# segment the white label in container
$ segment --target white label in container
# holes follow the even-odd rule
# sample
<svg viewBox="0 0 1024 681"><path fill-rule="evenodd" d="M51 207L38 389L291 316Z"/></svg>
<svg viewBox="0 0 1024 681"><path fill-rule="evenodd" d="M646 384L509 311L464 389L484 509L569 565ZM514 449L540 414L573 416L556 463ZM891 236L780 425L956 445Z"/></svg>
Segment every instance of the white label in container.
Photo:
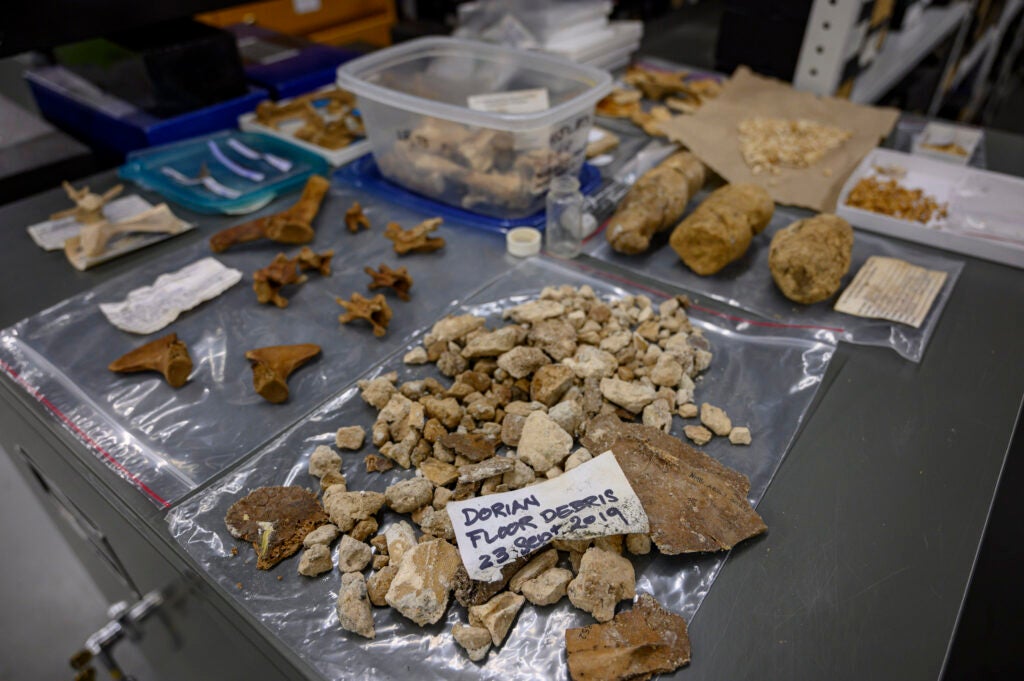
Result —
<svg viewBox="0 0 1024 681"><path fill-rule="evenodd" d="M530 89L469 96L467 102L469 108L474 110L493 113L514 114L533 113L547 110L549 106L549 96L546 88Z"/></svg>
<svg viewBox="0 0 1024 681"><path fill-rule="evenodd" d="M607 452L552 480L518 490L449 503L446 508L452 521L463 562L470 577L477 580L494 581L500 578L501 568L522 556L527 555L556 539L582 539L630 533L645 533L649 531L649 522L643 507L612 453Z"/></svg>

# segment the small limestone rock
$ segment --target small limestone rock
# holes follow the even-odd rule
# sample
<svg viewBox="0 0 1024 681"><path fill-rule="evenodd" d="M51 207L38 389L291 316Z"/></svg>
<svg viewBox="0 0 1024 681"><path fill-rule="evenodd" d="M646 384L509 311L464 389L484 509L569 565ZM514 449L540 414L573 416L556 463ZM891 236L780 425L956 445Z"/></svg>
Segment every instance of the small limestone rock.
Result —
<svg viewBox="0 0 1024 681"><path fill-rule="evenodd" d="M745 427L733 427L730 431L728 437L731 444L736 445L750 445L752 440L749 428Z"/></svg>
<svg viewBox="0 0 1024 681"><path fill-rule="evenodd" d="M358 573L346 573L342 577L336 608L340 625L343 629L372 640L375 636L374 624L367 590L367 586L362 574Z"/></svg>
<svg viewBox="0 0 1024 681"><path fill-rule="evenodd" d="M386 602L400 614L422 626L435 623L445 614L455 574L462 562L457 548L443 540L434 540L418 544L406 552L386 594Z"/></svg>
<svg viewBox="0 0 1024 681"><path fill-rule="evenodd" d="M607 622L614 616L615 606L620 600L635 598L635 573L631 562L626 558L592 546L583 555L577 576L568 586L567 593L574 606L589 613L600 622Z"/></svg>
<svg viewBox="0 0 1024 681"><path fill-rule="evenodd" d="M458 482L463 483L469 483L486 480L495 476L500 476L512 470L517 462L516 460L508 457L493 457L479 463L463 465L458 468L459 474Z"/></svg>
<svg viewBox="0 0 1024 681"><path fill-rule="evenodd" d="M559 425L546 414L540 411L531 412L524 424L518 446L518 457L538 472L542 473L559 464L569 455L573 442L573 437L562 429Z"/></svg>
<svg viewBox="0 0 1024 681"><path fill-rule="evenodd" d="M577 401L566 399L551 407L548 412L548 416L553 420L564 430L571 435L576 435L583 420L583 412L581 407Z"/></svg>
<svg viewBox="0 0 1024 681"><path fill-rule="evenodd" d="M542 551L529 560L529 562L513 575L508 584L509 589L514 592L519 593L524 583L539 576L556 565L558 561L558 551L552 548L547 550Z"/></svg>
<svg viewBox="0 0 1024 681"><path fill-rule="evenodd" d="M466 358L497 357L519 345L525 339L527 332L519 326L511 325L493 331L480 334L468 342L461 354Z"/></svg>
<svg viewBox="0 0 1024 681"><path fill-rule="evenodd" d="M562 364L551 364L539 367L535 372L530 387L531 399L550 407L559 401L573 383L574 373L570 367Z"/></svg>
<svg viewBox="0 0 1024 681"><path fill-rule="evenodd" d="M385 499L383 494L377 492L365 491L347 492L339 486L333 486L324 492L322 500L324 509L341 532L349 532L358 521L374 516L384 504Z"/></svg>
<svg viewBox="0 0 1024 681"><path fill-rule="evenodd" d="M319 445L314 450L309 459L309 474L319 478L329 472L339 472L341 467L341 456L328 446L324 445Z"/></svg>
<svg viewBox="0 0 1024 681"><path fill-rule="evenodd" d="M374 554L372 561L372 568L374 571L378 571L382 568L388 566L390 563L390 556L386 554Z"/></svg>
<svg viewBox="0 0 1024 681"><path fill-rule="evenodd" d="M358 521L348 534L349 536L358 541L365 541L376 533L378 529L378 521L374 518L369 518Z"/></svg>
<svg viewBox="0 0 1024 681"><path fill-rule="evenodd" d="M343 490L347 489L346 484L346 479L344 475L338 471L327 471L320 479L321 492L325 491L330 487L337 485Z"/></svg>
<svg viewBox="0 0 1024 681"><path fill-rule="evenodd" d="M509 318L518 323L537 324L546 319L562 316L565 312L565 307L560 303L549 300L537 299L506 310L503 314L503 318Z"/></svg>
<svg viewBox="0 0 1024 681"><path fill-rule="evenodd" d="M612 354L591 345L580 345L572 358L565 359L562 363L571 368L578 379L596 378L612 377L618 368L618 362Z"/></svg>
<svg viewBox="0 0 1024 681"><path fill-rule="evenodd" d="M660 429L666 433L670 433L672 422L672 414L667 401L661 399L657 399L645 408L644 407L642 418L643 424Z"/></svg>
<svg viewBox="0 0 1024 681"><path fill-rule="evenodd" d="M444 487L456 481L460 475L457 467L449 463L443 462L433 457L428 457L420 463L419 468L422 472L425 478L438 487Z"/></svg>
<svg viewBox="0 0 1024 681"><path fill-rule="evenodd" d="M732 425L731 421L724 410L705 402L701 404L700 417L702 424L718 436L728 436L732 429Z"/></svg>
<svg viewBox="0 0 1024 681"><path fill-rule="evenodd" d="M567 472L580 465L587 462L593 458L592 454L585 448L580 448L578 449L566 459L564 466L564 471Z"/></svg>
<svg viewBox="0 0 1024 681"><path fill-rule="evenodd" d="M365 431L363 427L359 426L340 427L336 434L336 445L339 449L350 450L357 450L363 447L365 439Z"/></svg>
<svg viewBox="0 0 1024 681"><path fill-rule="evenodd" d="M305 576L313 577L331 570L333 566L330 549L325 544L314 544L305 549L301 555L298 567L298 573Z"/></svg>
<svg viewBox="0 0 1024 681"><path fill-rule="evenodd" d="M362 399L372 406L378 409L383 409L397 390L395 383L397 380L397 373L393 372L373 379L358 381L357 385L360 389Z"/></svg>
<svg viewBox="0 0 1024 681"><path fill-rule="evenodd" d="M432 505L436 510L441 510L445 509L449 501L452 499L453 491L444 487L435 487Z"/></svg>
<svg viewBox="0 0 1024 681"><path fill-rule="evenodd" d="M459 425L463 415L463 411L457 400L451 397L439 398L431 394L420 399L420 403L423 405L426 415L431 418L436 419L445 429L453 429Z"/></svg>
<svg viewBox="0 0 1024 681"><path fill-rule="evenodd" d="M415 477L397 483L388 487L384 494L387 505L393 510L399 513L409 513L430 504L433 498L433 484L426 478Z"/></svg>
<svg viewBox="0 0 1024 681"><path fill-rule="evenodd" d="M338 570L344 573L351 572L361 572L369 564L372 559L372 550L370 546L347 535L343 535L339 544L338 557Z"/></svg>
<svg viewBox="0 0 1024 681"><path fill-rule="evenodd" d="M397 565L392 562L386 566L376 571L368 578L366 583L369 600L374 606L383 607L387 605L385 596L398 569Z"/></svg>
<svg viewBox="0 0 1024 681"><path fill-rule="evenodd" d="M568 585L573 579L573 574L571 570L556 567L548 570L537 577L524 583L521 588L523 596L534 605L542 606L556 603L566 595Z"/></svg>
<svg viewBox="0 0 1024 681"><path fill-rule="evenodd" d="M637 555L647 555L651 549L651 540L649 535L635 533L627 535L625 543L627 551L632 554Z"/></svg>
<svg viewBox="0 0 1024 681"><path fill-rule="evenodd" d="M483 327L486 322L485 318L469 314L455 316L450 316L436 322L428 335L435 341L442 342L458 341L474 331Z"/></svg>
<svg viewBox="0 0 1024 681"><path fill-rule="evenodd" d="M406 553L417 544L415 532L410 524L403 520L388 527L383 536L385 537L388 555L391 556L392 565L398 566Z"/></svg>
<svg viewBox="0 0 1024 681"><path fill-rule="evenodd" d="M477 662L485 658L492 644L490 632L485 627L467 626L456 622L452 631L453 638L458 645L465 649L470 660Z"/></svg>
<svg viewBox="0 0 1024 681"><path fill-rule="evenodd" d="M528 341L533 345L541 349L556 361L560 361L571 356L576 352L577 346L575 327L572 322L560 319L547 319L533 326L528 336ZM581 326L585 315L580 310L569 315L578 314L577 318Z"/></svg>
<svg viewBox="0 0 1024 681"><path fill-rule="evenodd" d="M703 426L697 425L688 425L684 427L684 435L700 447L710 442L713 437L713 433Z"/></svg>
<svg viewBox="0 0 1024 681"><path fill-rule="evenodd" d="M339 533L337 526L329 523L319 527L306 535L303 541L303 547L309 548L315 545L320 545L329 546L338 537Z"/></svg>
<svg viewBox="0 0 1024 681"><path fill-rule="evenodd" d="M695 385L693 381L688 375L684 374L681 378L676 390L676 402L681 405L687 403L692 403L694 400Z"/></svg>
<svg viewBox="0 0 1024 681"><path fill-rule="evenodd" d="M656 396L656 391L651 386L626 381L615 378L602 378L600 385L601 394L609 401L635 414L640 413L644 407L653 402Z"/></svg>
<svg viewBox="0 0 1024 681"><path fill-rule="evenodd" d="M536 473L531 467L522 461L516 460L514 467L503 475L502 482L509 490L519 489L525 487L533 482L536 478Z"/></svg>
<svg viewBox="0 0 1024 681"><path fill-rule="evenodd" d="M679 382L683 374L683 368L676 359L667 353L664 353L659 356L650 376L652 381L655 385L667 387L675 387Z"/></svg>
<svg viewBox="0 0 1024 681"><path fill-rule="evenodd" d="M563 474L564 474L564 470L557 466L553 466L544 473L545 477L549 479L553 479Z"/></svg>
<svg viewBox="0 0 1024 681"><path fill-rule="evenodd" d="M512 447L518 446L526 419L526 417L517 414L507 413L502 421L501 440L505 445Z"/></svg>
<svg viewBox="0 0 1024 681"><path fill-rule="evenodd" d="M487 628L494 646L500 646L508 633L515 618L525 601L523 596L509 591L505 591L492 598L484 604L472 606L468 609L470 625Z"/></svg>
<svg viewBox="0 0 1024 681"><path fill-rule="evenodd" d="M499 367L504 370L512 377L518 379L527 377L551 361L541 349L527 346L517 346L499 356L497 362Z"/></svg>
<svg viewBox="0 0 1024 681"><path fill-rule="evenodd" d="M695 418L699 413L697 405L691 402L685 402L679 408L679 415L684 418Z"/></svg>
<svg viewBox="0 0 1024 681"><path fill-rule="evenodd" d="M420 365L428 363L428 355L426 349L420 345L407 352L403 357L403 363L411 365Z"/></svg>

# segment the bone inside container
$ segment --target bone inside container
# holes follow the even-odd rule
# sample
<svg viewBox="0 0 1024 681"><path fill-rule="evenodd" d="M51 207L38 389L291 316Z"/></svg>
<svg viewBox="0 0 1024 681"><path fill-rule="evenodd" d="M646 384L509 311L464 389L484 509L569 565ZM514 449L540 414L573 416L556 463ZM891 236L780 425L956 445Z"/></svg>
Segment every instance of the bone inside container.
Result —
<svg viewBox="0 0 1024 681"><path fill-rule="evenodd" d="M578 175L582 165L596 102L611 90L611 76L605 71L547 55L452 38L433 37L414 40L346 63L338 69L338 86L355 93L377 165L385 178L430 198L482 214L512 219L531 215L543 209L550 178L564 174Z"/></svg>

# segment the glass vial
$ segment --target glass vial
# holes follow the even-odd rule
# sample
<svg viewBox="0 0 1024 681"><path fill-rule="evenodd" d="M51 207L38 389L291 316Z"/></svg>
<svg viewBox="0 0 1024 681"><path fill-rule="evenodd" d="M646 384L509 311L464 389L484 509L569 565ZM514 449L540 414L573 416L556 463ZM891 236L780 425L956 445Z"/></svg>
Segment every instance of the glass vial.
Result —
<svg viewBox="0 0 1024 681"><path fill-rule="evenodd" d="M580 254L582 247L582 235L583 197L579 189L579 182L577 178L563 174L552 179L547 197L545 245L548 254L564 258L574 258Z"/></svg>

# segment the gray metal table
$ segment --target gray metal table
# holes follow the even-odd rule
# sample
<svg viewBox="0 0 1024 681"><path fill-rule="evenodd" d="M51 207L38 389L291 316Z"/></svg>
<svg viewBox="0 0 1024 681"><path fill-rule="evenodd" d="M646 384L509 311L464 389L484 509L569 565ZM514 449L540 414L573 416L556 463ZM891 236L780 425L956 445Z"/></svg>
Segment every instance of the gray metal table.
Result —
<svg viewBox="0 0 1024 681"><path fill-rule="evenodd" d="M1022 273L970 258L921 364L911 364L886 349L840 346L811 415L759 508L771 530L734 553L691 625L694 661L679 679L860 678L937 679L942 672L1024 393L1024 362L1020 362L1018 338L1024 333ZM169 677L272 679L312 677L312 672L197 571L167 533L162 512L104 466L22 389L0 379L0 444L60 518L73 517L85 529L66 533L110 598L127 598L157 589L166 593L169 603L144 625L143 648ZM202 239L230 221L201 215L199 230L84 273L73 272L58 254L42 255L22 229L63 205L59 189L0 209L7 241L0 262L6 296L0 310L0 328L142 263L154 256ZM1009 143L1002 135L989 135L989 167L1007 170L996 161ZM89 181L100 188L114 181L108 173Z"/></svg>

